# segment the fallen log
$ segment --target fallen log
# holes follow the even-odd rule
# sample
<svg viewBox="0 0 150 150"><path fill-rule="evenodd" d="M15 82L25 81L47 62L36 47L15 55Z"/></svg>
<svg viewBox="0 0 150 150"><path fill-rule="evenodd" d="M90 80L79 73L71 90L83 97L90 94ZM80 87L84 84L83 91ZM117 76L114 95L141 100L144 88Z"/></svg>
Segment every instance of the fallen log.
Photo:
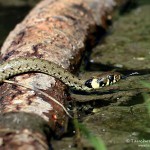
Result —
<svg viewBox="0 0 150 150"><path fill-rule="evenodd" d="M17 25L7 38L1 49L1 61L8 61L15 58L25 57L26 58L41 58L58 64L69 71L75 73L81 61L82 55L85 50L87 40L88 42L92 37L93 33L96 32L97 26L101 26L106 28L106 23L107 16L112 10L115 3L113 0L103 0L99 1L95 0L84 0L86 1L78 0L77 1L71 0L44 0L39 3L20 24ZM25 148L27 149L31 147L35 149L48 149L49 139L53 133L57 136L61 136L66 130L68 118L62 107L44 95L36 92L36 89L40 89L58 101L64 106L70 97L68 96L67 87L61 82L52 77L39 73L27 73L21 75L15 76L12 80L16 83L24 85L26 87L5 83L0 86L1 104L1 117L2 121L0 123L0 138L3 142L1 143L0 147L4 149L9 149L13 147L14 149ZM35 121L38 127L34 131L31 127L33 122L33 128L35 127ZM21 121L24 123L17 124L17 121ZM26 137L30 139L29 141L25 141ZM19 126L18 128L14 128L15 125ZM47 129L45 134L45 125ZM31 89L24 88L31 87ZM9 121L9 126L7 125Z"/></svg>

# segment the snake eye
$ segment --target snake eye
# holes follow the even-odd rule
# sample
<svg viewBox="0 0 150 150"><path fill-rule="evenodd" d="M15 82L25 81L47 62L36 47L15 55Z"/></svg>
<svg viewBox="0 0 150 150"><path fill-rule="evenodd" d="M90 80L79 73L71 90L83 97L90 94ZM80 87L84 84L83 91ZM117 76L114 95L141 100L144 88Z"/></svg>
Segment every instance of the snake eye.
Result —
<svg viewBox="0 0 150 150"><path fill-rule="evenodd" d="M85 86L86 86L90 88L92 88L92 80L94 79L90 79L85 82Z"/></svg>
<svg viewBox="0 0 150 150"><path fill-rule="evenodd" d="M109 79L109 83L113 83L114 79L114 75L108 75L107 78Z"/></svg>

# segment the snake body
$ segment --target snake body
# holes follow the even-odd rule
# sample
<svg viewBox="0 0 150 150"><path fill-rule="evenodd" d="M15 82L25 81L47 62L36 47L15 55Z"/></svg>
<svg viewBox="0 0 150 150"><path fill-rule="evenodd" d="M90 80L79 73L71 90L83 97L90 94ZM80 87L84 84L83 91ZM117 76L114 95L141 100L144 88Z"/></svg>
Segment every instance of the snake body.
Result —
<svg viewBox="0 0 150 150"><path fill-rule="evenodd" d="M105 75L95 76L97 77L91 77L91 78L86 80L82 80L77 77L66 70L64 69L60 66L54 63L50 62L46 60L35 58L17 58L19 59L14 59L3 63L3 64L0 65L0 83L1 83L5 80L11 77L22 73L35 72L40 72L54 77L60 80L71 88L75 89L76 90L86 91L90 91L94 89L98 89L104 86L109 85L118 81L121 79L121 75L118 73L113 73Z"/></svg>

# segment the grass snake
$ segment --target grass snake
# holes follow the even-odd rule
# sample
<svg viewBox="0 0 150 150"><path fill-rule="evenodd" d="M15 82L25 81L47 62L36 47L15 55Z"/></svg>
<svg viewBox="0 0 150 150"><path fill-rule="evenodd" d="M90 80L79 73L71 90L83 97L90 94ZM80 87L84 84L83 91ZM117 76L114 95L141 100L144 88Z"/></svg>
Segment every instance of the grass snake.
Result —
<svg viewBox="0 0 150 150"><path fill-rule="evenodd" d="M49 61L37 58L17 58L19 59L15 59L2 63L0 66L0 83L1 83L5 80L11 77L22 73L35 72L40 72L54 77L58 79L67 85L75 90L88 91L96 90L108 85L112 84L120 80L121 78L121 74L119 73L114 72L103 74L93 77L92 77L89 79L80 79L76 76L72 74L68 71L64 69L60 66L54 63L50 62Z"/></svg>

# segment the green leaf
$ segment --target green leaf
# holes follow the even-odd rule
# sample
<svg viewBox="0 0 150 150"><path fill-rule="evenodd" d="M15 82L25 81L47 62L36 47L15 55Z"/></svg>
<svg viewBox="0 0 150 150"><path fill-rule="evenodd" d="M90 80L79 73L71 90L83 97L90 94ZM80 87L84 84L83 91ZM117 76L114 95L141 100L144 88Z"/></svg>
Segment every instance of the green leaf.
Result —
<svg viewBox="0 0 150 150"><path fill-rule="evenodd" d="M144 82L145 81L140 81L141 84L145 87L150 88L150 83Z"/></svg>
<svg viewBox="0 0 150 150"><path fill-rule="evenodd" d="M148 94L144 93L142 94L144 99L144 100L147 105L146 104L148 111L149 115L150 113L150 96Z"/></svg>
<svg viewBox="0 0 150 150"><path fill-rule="evenodd" d="M106 147L103 141L99 138L90 132L86 127L86 126L80 123L76 120L74 120L74 124L76 128L78 128L81 132L93 146L95 149L96 150L106 150Z"/></svg>

